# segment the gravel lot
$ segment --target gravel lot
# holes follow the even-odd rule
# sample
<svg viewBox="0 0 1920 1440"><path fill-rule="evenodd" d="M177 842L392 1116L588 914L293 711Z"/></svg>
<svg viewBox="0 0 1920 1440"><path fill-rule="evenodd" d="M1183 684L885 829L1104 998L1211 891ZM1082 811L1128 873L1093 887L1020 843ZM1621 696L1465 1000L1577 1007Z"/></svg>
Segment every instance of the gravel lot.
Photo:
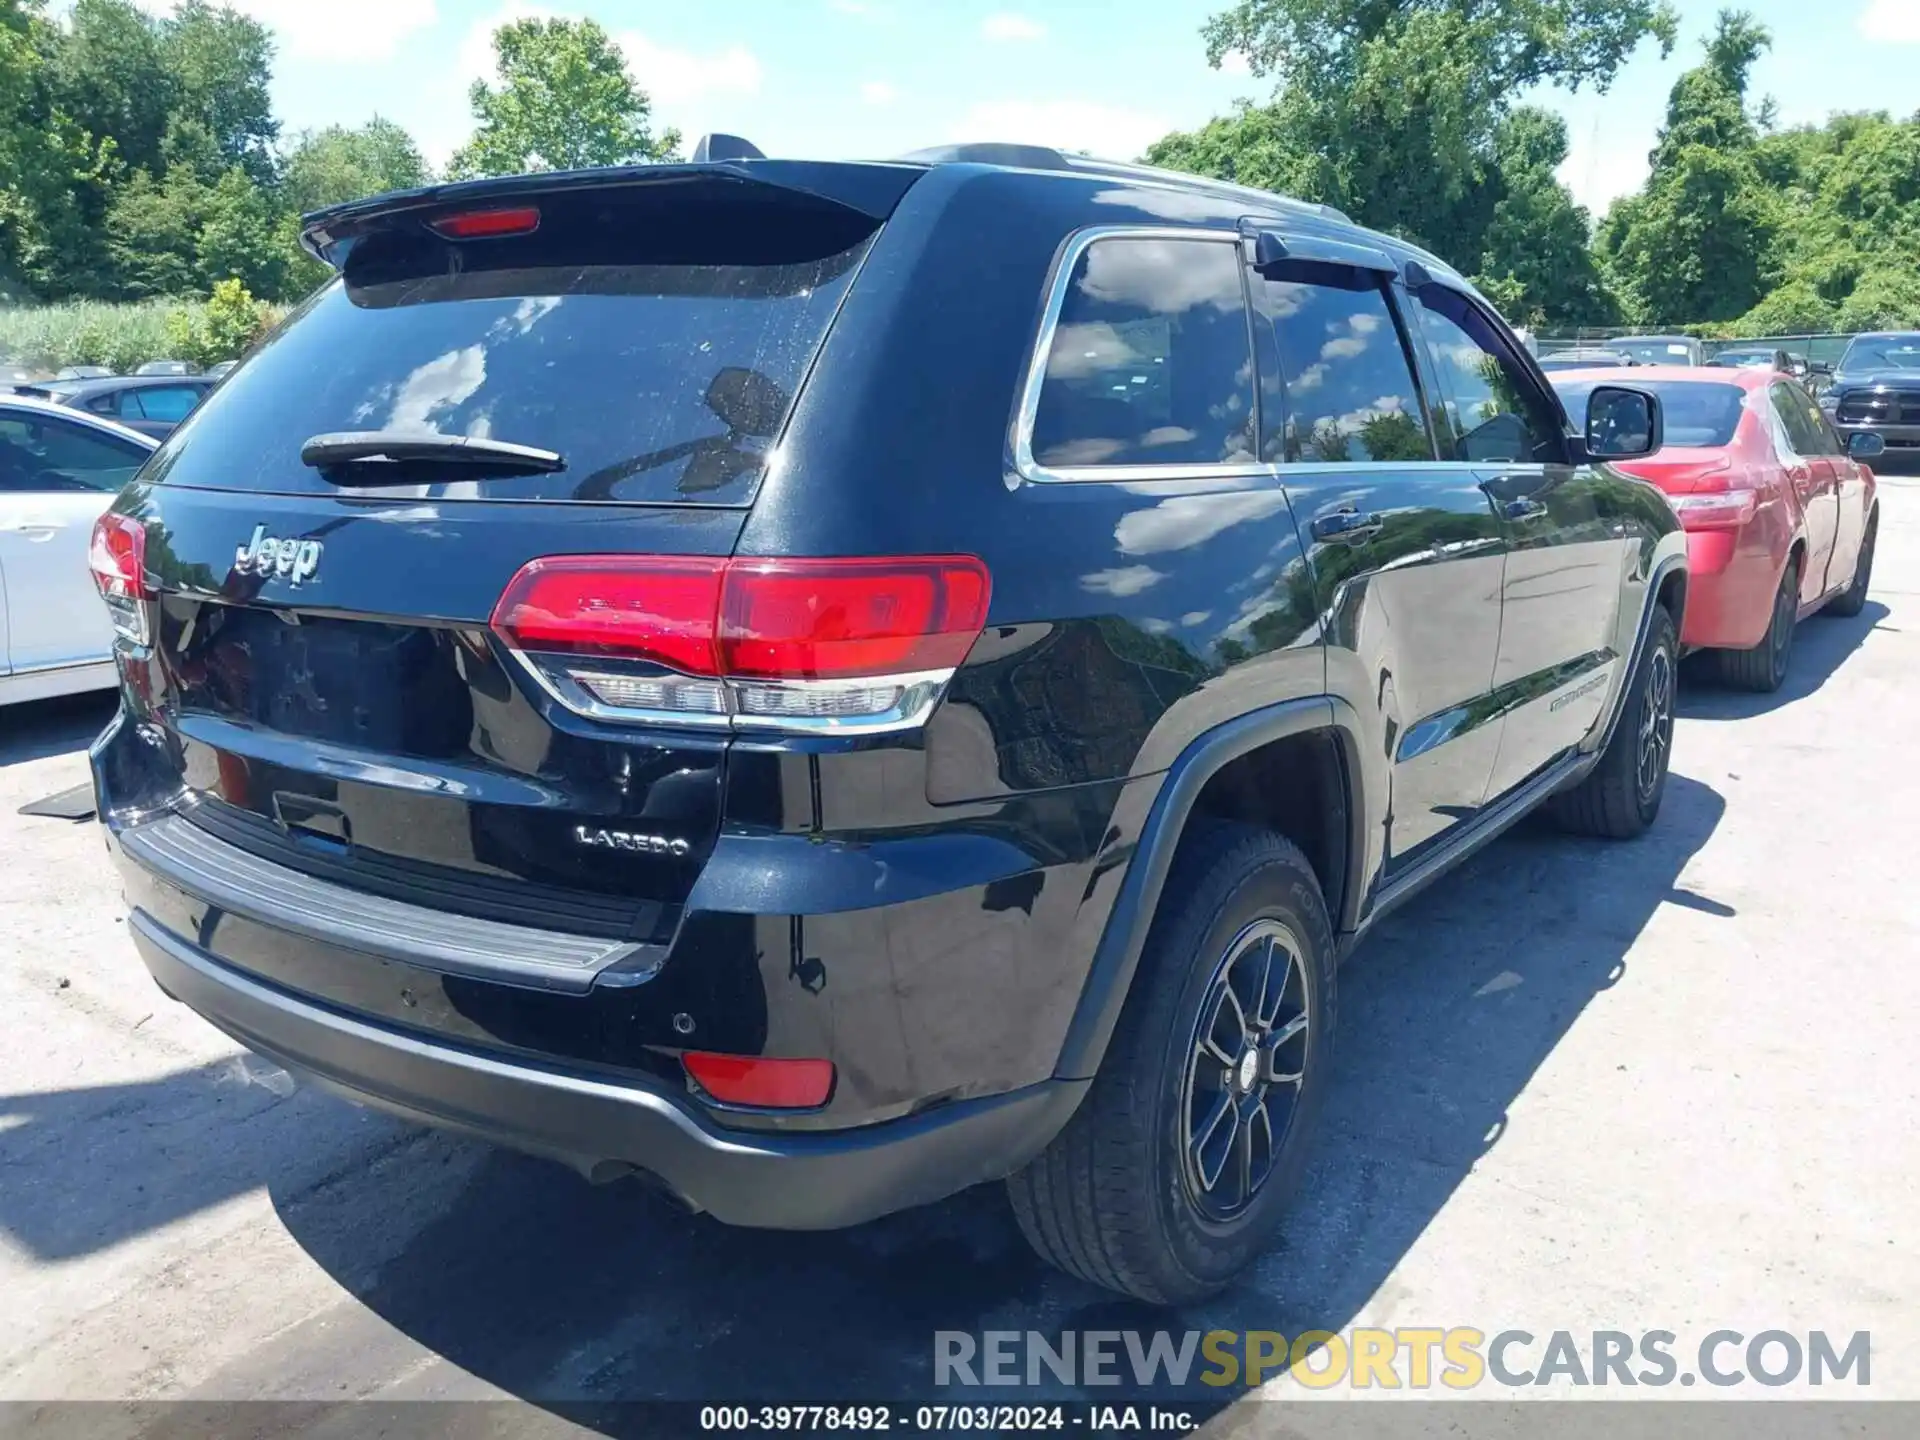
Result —
<svg viewBox="0 0 1920 1440"><path fill-rule="evenodd" d="M1525 826L1385 926L1343 974L1339 1084L1304 1202L1285 1242L1239 1290L1181 1321L1136 1310L1046 1272L1028 1256L995 1189L839 1235L733 1233L624 1186L596 1189L553 1166L402 1126L298 1085L160 995L134 957L96 827L17 815L19 805L85 780L84 744L108 716L98 700L0 711L0 1323L0 1399L521 1397L546 1404L625 1397L847 1399L925 1395L936 1329L1301 1328L1364 1324L1630 1330L1871 1330L1873 1396L1920 1399L1920 1079L1914 1027L1920 1015L1920 767L1920 480L1885 480L1878 581L1862 618L1806 622L1786 691L1755 698L1693 684L1684 695L1672 784L1656 831L1628 846L1578 842Z"/></svg>

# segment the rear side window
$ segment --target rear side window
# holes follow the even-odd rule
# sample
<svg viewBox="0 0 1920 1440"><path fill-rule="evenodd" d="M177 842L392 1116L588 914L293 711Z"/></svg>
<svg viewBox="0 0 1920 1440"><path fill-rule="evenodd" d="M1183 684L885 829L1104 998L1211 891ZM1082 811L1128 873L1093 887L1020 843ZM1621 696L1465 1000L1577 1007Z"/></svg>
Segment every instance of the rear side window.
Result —
<svg viewBox="0 0 1920 1440"><path fill-rule="evenodd" d="M197 387L170 386L166 387L152 387L127 392L124 414L130 417L136 416L152 421L176 423L185 418L199 402L204 392Z"/></svg>
<svg viewBox="0 0 1920 1440"><path fill-rule="evenodd" d="M1211 465L1255 462L1253 368L1238 246L1226 241L1117 237L1092 242L1074 265L1049 351L1031 438L1034 459L1051 468L1132 465Z"/></svg>
<svg viewBox="0 0 1920 1440"><path fill-rule="evenodd" d="M1793 450L1798 456L1809 457L1838 453L1840 447L1830 441L1823 418L1815 404L1796 388L1784 383L1777 383L1771 387L1772 401Z"/></svg>
<svg viewBox="0 0 1920 1440"><path fill-rule="evenodd" d="M1373 272L1344 266L1305 264L1254 282L1259 289L1263 325L1272 328L1273 350L1262 352L1278 359L1281 385L1268 390L1267 458L1275 461L1338 463L1432 461L1433 452L1408 356L1379 278ZM1276 402L1282 415L1277 426L1270 410Z"/></svg>
<svg viewBox="0 0 1920 1440"><path fill-rule="evenodd" d="M369 487L357 473L353 491L446 499L749 504L797 393L878 226L868 216L785 190L716 180L667 183L539 197L539 229L521 237L451 241L406 216L354 241L339 278L319 291L207 398L168 442L150 474L169 484L269 492L332 492L334 485L299 460L303 441L322 433L383 431L481 437L560 453L566 468L550 474L487 473L418 461L394 467L395 483Z"/></svg>

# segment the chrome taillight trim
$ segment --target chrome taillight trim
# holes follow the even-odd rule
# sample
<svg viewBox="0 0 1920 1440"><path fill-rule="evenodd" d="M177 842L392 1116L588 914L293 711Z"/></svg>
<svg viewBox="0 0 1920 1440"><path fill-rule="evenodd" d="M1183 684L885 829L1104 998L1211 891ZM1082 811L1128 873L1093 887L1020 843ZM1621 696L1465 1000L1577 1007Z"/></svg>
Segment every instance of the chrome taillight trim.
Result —
<svg viewBox="0 0 1920 1440"><path fill-rule="evenodd" d="M501 640L502 648L548 697L567 710L582 717L624 726L651 726L770 735L869 736L914 729L924 724L944 694L958 667L896 675L835 679L764 680L731 676L717 680L727 708L725 713L642 709L608 705L589 692L570 672L619 674L619 661L564 653L523 651ZM834 693L887 687L899 690L897 701L886 710L863 716L775 716L741 712L738 691L748 686L794 692ZM656 666L650 672L678 674Z"/></svg>

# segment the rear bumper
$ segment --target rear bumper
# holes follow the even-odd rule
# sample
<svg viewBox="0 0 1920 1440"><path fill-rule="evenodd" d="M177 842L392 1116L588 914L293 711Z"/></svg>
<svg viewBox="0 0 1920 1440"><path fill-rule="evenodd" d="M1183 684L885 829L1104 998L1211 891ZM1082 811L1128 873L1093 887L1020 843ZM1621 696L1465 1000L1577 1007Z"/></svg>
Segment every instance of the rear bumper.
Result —
<svg viewBox="0 0 1920 1440"><path fill-rule="evenodd" d="M1776 563L1761 541L1747 533L1727 530L1708 530L1687 533L1689 583L1680 643L1687 648L1748 649L1760 643L1768 629L1783 560Z"/></svg>
<svg viewBox="0 0 1920 1440"><path fill-rule="evenodd" d="M564 1161L597 1179L641 1171L689 1205L730 1224L781 1229L835 1229L937 1199L1016 1170L1046 1145L1077 1106L1086 1083L1055 1081L987 1099L955 1103L920 1116L845 1131L788 1135L719 1131L663 1090L479 1054L372 1024L304 1001L231 968L136 908L129 924L136 947L161 988L249 1048L358 1102L407 1118Z"/></svg>

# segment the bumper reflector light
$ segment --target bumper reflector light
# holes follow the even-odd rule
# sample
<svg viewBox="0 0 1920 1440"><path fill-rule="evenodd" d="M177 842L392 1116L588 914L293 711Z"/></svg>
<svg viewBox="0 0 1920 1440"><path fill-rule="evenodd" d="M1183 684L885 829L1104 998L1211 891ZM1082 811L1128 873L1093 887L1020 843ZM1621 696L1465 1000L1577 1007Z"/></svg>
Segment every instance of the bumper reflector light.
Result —
<svg viewBox="0 0 1920 1440"><path fill-rule="evenodd" d="M834 1068L830 1061L819 1059L776 1059L691 1051L684 1053L681 1060L690 1077L714 1100L727 1104L765 1108L800 1109L824 1105L833 1088Z"/></svg>

